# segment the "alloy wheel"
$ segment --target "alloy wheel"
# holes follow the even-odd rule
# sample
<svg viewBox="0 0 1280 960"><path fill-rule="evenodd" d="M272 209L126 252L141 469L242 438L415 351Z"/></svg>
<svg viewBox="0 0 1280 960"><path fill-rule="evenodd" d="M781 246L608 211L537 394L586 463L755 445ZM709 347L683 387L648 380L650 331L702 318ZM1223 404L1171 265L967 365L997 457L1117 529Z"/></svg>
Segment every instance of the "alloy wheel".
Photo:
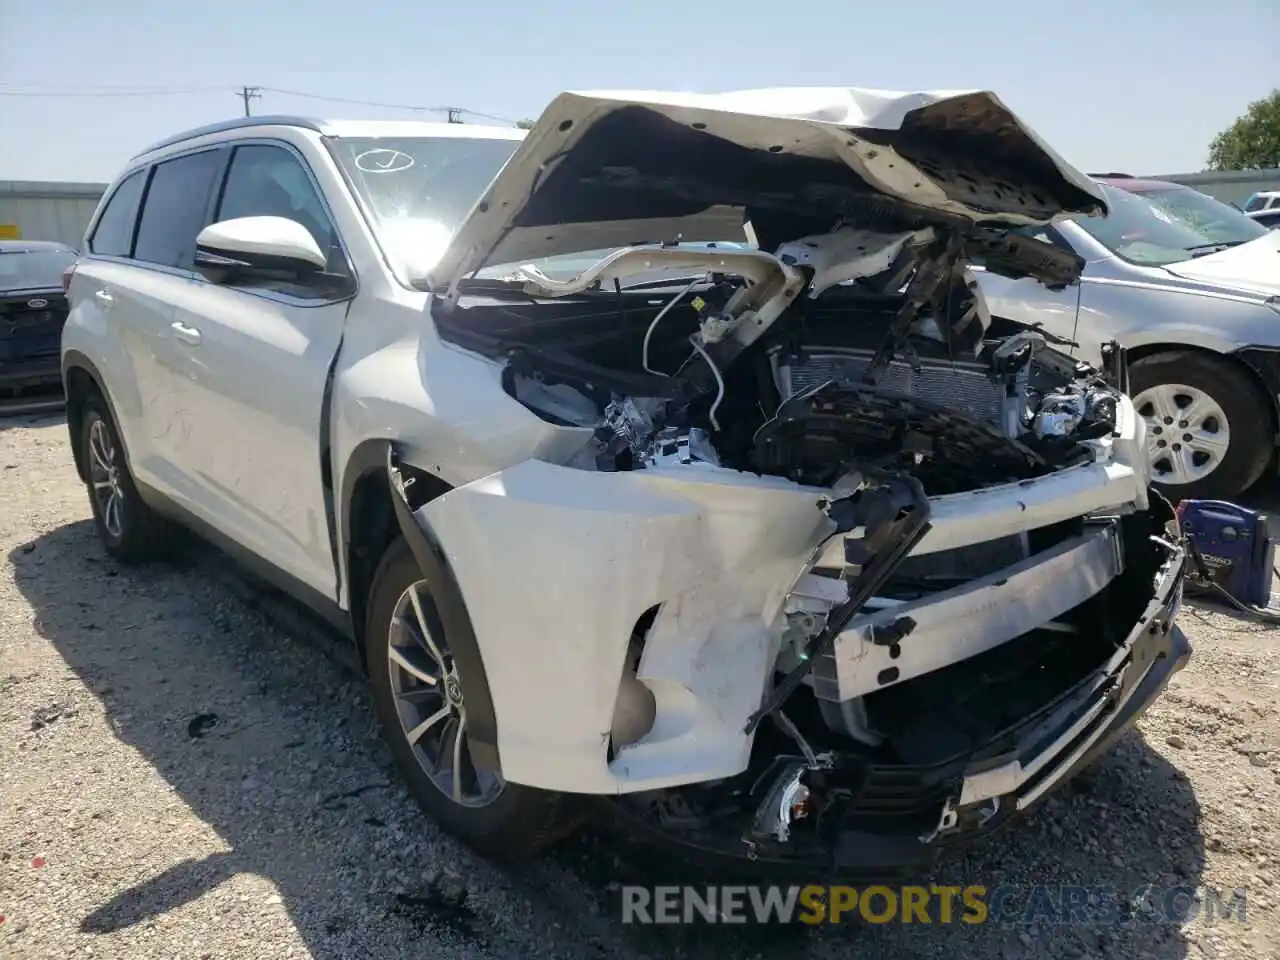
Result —
<svg viewBox="0 0 1280 960"><path fill-rule="evenodd" d="M400 725L418 763L433 785L456 804L469 807L488 807L501 793L505 784L498 773L476 768L470 753L467 734L467 714L456 664L441 636L434 635L424 611L425 580L408 586L395 605L387 640L390 681Z"/></svg>
<svg viewBox="0 0 1280 960"><path fill-rule="evenodd" d="M117 448L104 420L98 419L92 423L89 433L89 469L93 495L105 528L112 537L121 538L123 530L123 491L121 485L121 474Z"/></svg>
<svg viewBox="0 0 1280 960"><path fill-rule="evenodd" d="M1220 404L1204 391L1188 385L1171 383L1152 386L1134 396L1134 407L1146 422L1147 455L1155 481L1171 485L1185 485L1204 479L1221 465L1230 446L1230 423Z"/></svg>

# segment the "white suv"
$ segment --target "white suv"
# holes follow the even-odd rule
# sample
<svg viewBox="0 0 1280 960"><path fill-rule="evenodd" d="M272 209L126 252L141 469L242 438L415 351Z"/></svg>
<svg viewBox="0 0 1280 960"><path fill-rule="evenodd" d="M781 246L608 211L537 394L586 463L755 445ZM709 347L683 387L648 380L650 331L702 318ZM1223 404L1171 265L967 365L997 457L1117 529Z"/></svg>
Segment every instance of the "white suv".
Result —
<svg viewBox="0 0 1280 960"><path fill-rule="evenodd" d="M586 796L610 796L635 825L713 854L858 872L908 869L1034 802L1104 750L1159 692L1190 651L1174 624L1184 563L1167 504L1148 491L1141 422L1123 391L1123 351L1105 374L1063 356L1033 329L995 329L966 261L1059 287L1079 278L1079 259L1010 232L1072 213L1105 213L1096 185L1055 156L991 94L902 94L840 89L696 95L561 95L529 133L453 125L254 118L187 132L138 155L104 196L72 276L62 358L74 455L108 552L139 561L173 548L178 527L193 527L326 616L361 652L384 733L415 795L451 831L494 857L536 852L577 823Z"/></svg>

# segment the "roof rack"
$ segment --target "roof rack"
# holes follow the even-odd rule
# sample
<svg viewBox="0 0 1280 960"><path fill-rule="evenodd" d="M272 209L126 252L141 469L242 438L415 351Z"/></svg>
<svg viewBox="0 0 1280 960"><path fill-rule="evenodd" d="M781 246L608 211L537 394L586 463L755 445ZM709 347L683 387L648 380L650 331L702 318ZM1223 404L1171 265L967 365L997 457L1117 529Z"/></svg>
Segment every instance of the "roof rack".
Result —
<svg viewBox="0 0 1280 960"><path fill-rule="evenodd" d="M285 115L261 115L222 121L186 131L172 136L153 144L146 149L136 154L132 159L137 159L158 150L195 138L247 127L262 126L292 126L323 132L320 121L313 118Z"/></svg>

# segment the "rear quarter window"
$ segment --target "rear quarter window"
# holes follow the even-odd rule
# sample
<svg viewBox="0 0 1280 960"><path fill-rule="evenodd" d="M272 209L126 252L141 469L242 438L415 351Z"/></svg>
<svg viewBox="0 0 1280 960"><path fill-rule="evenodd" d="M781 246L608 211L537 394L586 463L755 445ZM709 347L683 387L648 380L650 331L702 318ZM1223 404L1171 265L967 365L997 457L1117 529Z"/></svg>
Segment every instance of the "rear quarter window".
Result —
<svg viewBox="0 0 1280 960"><path fill-rule="evenodd" d="M120 182L108 200L88 243L90 252L106 256L128 257L131 253L134 229L139 206L146 180L147 169L143 168L133 173Z"/></svg>

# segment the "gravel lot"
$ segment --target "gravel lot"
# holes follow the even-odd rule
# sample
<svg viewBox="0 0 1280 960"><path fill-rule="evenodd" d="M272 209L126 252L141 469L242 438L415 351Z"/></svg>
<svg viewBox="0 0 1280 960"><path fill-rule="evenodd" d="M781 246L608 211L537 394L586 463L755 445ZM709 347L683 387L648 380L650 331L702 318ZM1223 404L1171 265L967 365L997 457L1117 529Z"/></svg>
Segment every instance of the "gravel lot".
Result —
<svg viewBox="0 0 1280 960"><path fill-rule="evenodd" d="M616 883L633 877L662 883L674 870L601 827L537 864L503 869L478 859L439 832L413 805L376 738L362 685L317 639L203 548L179 565L126 570L108 560L93 535L86 498L74 474L62 419L49 415L0 421L0 754L0 957L239 958L454 957L975 957L1280 957L1280 633L1192 607L1183 616L1196 656L1134 735L1036 815L937 873L937 883L1083 883L1137 889L1143 883L1247 888L1247 923L1078 927L851 925L825 929L647 928L623 926L616 918Z"/></svg>

